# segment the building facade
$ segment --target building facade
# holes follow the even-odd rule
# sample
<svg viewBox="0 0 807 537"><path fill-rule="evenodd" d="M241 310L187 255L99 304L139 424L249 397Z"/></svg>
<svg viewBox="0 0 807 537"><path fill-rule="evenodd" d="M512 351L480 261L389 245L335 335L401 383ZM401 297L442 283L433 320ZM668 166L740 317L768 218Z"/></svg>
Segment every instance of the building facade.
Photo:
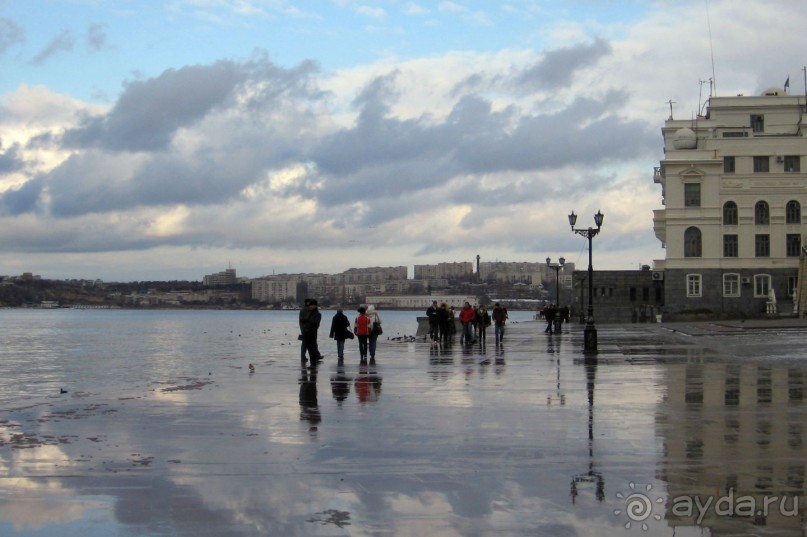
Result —
<svg viewBox="0 0 807 537"><path fill-rule="evenodd" d="M237 283L236 269L229 268L224 271L204 276L203 281L203 285L207 287L221 286L232 285Z"/></svg>
<svg viewBox="0 0 807 537"><path fill-rule="evenodd" d="M807 201L807 181L801 165L807 144L802 128L805 99L774 88L758 96L711 97L705 115L691 120L667 120L662 131L665 155L654 175L654 182L661 185L663 209L654 210L654 232L666 249L665 259L654 261L654 278L663 281L665 292L665 312L674 313L698 312L734 316L757 316L765 314L768 302L775 296L779 312L792 311L804 231L802 209Z"/></svg>
<svg viewBox="0 0 807 537"><path fill-rule="evenodd" d="M656 315L660 313L664 304L664 291L663 282L653 277L654 273L649 270L603 270L594 272L592 303L596 323L645 323L656 322ZM561 306L569 305L571 309L571 322L583 322L588 309L589 296L588 271L574 271L570 286L561 286Z"/></svg>
<svg viewBox="0 0 807 537"><path fill-rule="evenodd" d="M472 278L473 272L473 264L470 262L453 262L449 263L439 263L435 265L414 265L414 279L419 280L436 280L440 279L451 280Z"/></svg>

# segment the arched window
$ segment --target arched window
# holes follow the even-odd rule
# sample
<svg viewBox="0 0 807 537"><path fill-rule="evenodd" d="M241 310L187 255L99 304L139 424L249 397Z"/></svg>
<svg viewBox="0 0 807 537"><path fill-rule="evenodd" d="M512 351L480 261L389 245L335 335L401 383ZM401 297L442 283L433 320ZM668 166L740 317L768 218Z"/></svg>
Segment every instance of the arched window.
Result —
<svg viewBox="0 0 807 537"><path fill-rule="evenodd" d="M786 224L801 224L801 214L800 205L798 201L792 200L787 203L786 208Z"/></svg>
<svg viewBox="0 0 807 537"><path fill-rule="evenodd" d="M755 225L770 225L770 213L768 204L764 201L758 201L755 206Z"/></svg>
<svg viewBox="0 0 807 537"><path fill-rule="evenodd" d="M737 205L734 201L729 201L724 204L723 209L723 225L738 225L738 210Z"/></svg>
<svg viewBox="0 0 807 537"><path fill-rule="evenodd" d="M702 257L702 240L701 231L696 227L690 227L685 230L684 237L684 257Z"/></svg>

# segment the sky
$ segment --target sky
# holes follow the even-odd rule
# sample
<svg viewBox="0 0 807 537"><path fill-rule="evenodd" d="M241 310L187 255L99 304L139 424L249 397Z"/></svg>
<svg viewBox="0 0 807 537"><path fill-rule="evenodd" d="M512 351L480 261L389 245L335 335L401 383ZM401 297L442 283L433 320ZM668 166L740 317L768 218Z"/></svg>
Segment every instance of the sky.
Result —
<svg viewBox="0 0 807 537"><path fill-rule="evenodd" d="M570 231L567 214L578 213L577 227L589 227L598 209L605 215L602 231L593 241L595 269L636 269L665 255L653 232L653 209L662 209L660 185L653 184L653 169L663 157L661 129L672 107L675 119L693 117L710 95L757 94L790 80L791 93L804 93L803 28L807 27L807 4L798 0L507 0L503 1L347 0L0 0L0 275L32 272L46 278L99 278L107 281L194 280L232 266L243 277L302 272L337 273L354 267L409 266L463 260L538 262L563 256L583 269L588 263L588 241Z"/></svg>

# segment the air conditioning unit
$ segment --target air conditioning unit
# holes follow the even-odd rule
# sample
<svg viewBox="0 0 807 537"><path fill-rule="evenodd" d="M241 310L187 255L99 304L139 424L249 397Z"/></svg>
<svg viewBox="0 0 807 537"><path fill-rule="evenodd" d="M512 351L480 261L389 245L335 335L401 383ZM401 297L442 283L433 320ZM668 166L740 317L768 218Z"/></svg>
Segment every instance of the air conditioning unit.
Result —
<svg viewBox="0 0 807 537"><path fill-rule="evenodd" d="M652 274L652 280L655 281L663 281L664 277L664 275L663 271L653 271Z"/></svg>
<svg viewBox="0 0 807 537"><path fill-rule="evenodd" d="M784 161L784 160L783 156L777 156L776 158L776 162L779 163L783 163Z"/></svg>
<svg viewBox="0 0 807 537"><path fill-rule="evenodd" d="M750 285L751 283L751 277L742 277L741 280L742 284L745 285Z"/></svg>

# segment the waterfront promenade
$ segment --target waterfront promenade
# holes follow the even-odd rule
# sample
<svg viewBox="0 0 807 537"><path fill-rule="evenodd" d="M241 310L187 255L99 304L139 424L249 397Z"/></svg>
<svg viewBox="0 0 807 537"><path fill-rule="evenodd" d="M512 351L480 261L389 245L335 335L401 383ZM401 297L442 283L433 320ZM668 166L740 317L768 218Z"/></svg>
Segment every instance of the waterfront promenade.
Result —
<svg viewBox="0 0 807 537"><path fill-rule="evenodd" d="M329 339L319 336L327 358L316 370L301 369L297 344L268 344L265 358L254 361L254 374L237 355L216 367L206 365L193 376L158 376L123 392L83 390L11 405L0 410L0 535L213 535L406 535L453 536L522 535L570 536L629 535L803 535L807 415L804 401L807 325L803 320L601 326L596 361L582 354L582 326L565 325L563 334L548 336L539 321L510 324L502 346L493 344L443 347L424 341L380 341L376 365L360 366L353 342L343 368L336 365ZM755 499L754 513L687 509L686 500L736 502L740 496ZM763 512L760 502L777 496Z"/></svg>

